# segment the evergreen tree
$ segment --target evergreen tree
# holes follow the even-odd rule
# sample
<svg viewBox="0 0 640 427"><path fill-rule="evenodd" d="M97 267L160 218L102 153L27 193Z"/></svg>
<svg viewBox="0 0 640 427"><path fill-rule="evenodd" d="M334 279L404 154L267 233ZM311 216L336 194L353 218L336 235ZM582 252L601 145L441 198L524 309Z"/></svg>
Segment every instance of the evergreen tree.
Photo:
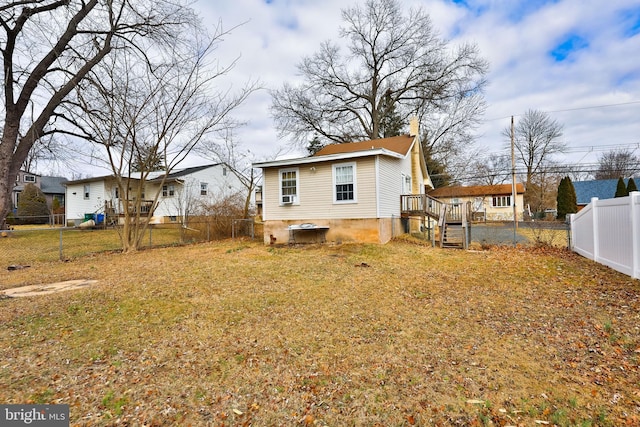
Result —
<svg viewBox="0 0 640 427"><path fill-rule="evenodd" d="M162 171L166 169L161 157L158 153L158 147L143 146L139 147L136 146L134 150L134 162L131 169L135 172L139 172Z"/></svg>
<svg viewBox="0 0 640 427"><path fill-rule="evenodd" d="M452 176L446 172L445 165L433 158L433 157L428 149L425 152L425 161L428 173L435 188L433 189L447 186L451 184Z"/></svg>
<svg viewBox="0 0 640 427"><path fill-rule="evenodd" d="M29 222L34 223L44 223L48 222L49 211L44 193L39 188L32 184L27 184L20 194L17 209L17 216L22 217L33 217L28 219Z"/></svg>
<svg viewBox="0 0 640 427"><path fill-rule="evenodd" d="M567 177L569 185L569 191L570 207L570 211L566 213L578 213L577 196L574 185L569 177Z"/></svg>
<svg viewBox="0 0 640 427"><path fill-rule="evenodd" d="M307 150L310 156L312 156L324 147L324 145L320 140L318 136L316 135L309 143L308 147L307 145Z"/></svg>
<svg viewBox="0 0 640 427"><path fill-rule="evenodd" d="M557 192L557 218L561 220L565 219L567 214L573 213L577 213L577 201L575 189L569 177L567 176L562 178L559 184Z"/></svg>
<svg viewBox="0 0 640 427"><path fill-rule="evenodd" d="M628 192L623 179L621 176L618 180L615 194L615 198L628 196Z"/></svg>
<svg viewBox="0 0 640 427"><path fill-rule="evenodd" d="M383 115L380 121L380 134L382 138L386 138L401 135L404 125L402 119L398 113L395 105L391 97L391 91L388 89L383 99L382 108L382 113Z"/></svg>
<svg viewBox="0 0 640 427"><path fill-rule="evenodd" d="M628 194L629 193L638 191L638 189L633 178L630 178L628 181L626 189Z"/></svg>

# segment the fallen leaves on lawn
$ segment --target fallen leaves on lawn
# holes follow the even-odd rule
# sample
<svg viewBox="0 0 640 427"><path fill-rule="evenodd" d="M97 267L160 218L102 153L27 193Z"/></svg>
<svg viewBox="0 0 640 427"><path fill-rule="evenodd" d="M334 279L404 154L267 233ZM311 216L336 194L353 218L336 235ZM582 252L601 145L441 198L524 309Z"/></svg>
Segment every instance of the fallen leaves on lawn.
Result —
<svg viewBox="0 0 640 427"><path fill-rule="evenodd" d="M9 271L15 286L82 277L100 280L94 288L54 295L0 301L0 401L7 403L69 403L72 425L344 425L630 425L638 422L639 413L640 284L624 276L559 248L493 248L488 251L445 251L407 242L384 245L330 245L286 248L224 242L180 248L167 248L128 255L110 254L63 263L33 265L29 272Z"/></svg>

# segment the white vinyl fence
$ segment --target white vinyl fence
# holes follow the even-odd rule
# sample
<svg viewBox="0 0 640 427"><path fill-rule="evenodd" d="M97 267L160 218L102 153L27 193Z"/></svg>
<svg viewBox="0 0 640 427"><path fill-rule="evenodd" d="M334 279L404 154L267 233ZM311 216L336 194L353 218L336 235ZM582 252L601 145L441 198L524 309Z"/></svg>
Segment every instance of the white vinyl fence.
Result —
<svg viewBox="0 0 640 427"><path fill-rule="evenodd" d="M635 278L640 279L640 192L632 192L629 196L611 199L601 200L593 198L590 204L576 214L570 216L571 230L571 249L581 255Z"/></svg>

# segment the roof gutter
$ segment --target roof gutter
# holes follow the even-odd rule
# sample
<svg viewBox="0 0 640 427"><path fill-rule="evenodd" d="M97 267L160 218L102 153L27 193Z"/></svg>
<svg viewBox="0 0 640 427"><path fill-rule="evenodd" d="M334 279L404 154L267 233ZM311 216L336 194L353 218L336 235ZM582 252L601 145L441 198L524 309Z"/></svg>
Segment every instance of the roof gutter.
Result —
<svg viewBox="0 0 640 427"><path fill-rule="evenodd" d="M309 164L340 160L350 159L362 157L375 156L382 155L401 159L405 157L404 155L384 148L372 148L374 149L345 153L331 154L317 157L313 156L301 158L290 159L253 163L252 166L258 168L278 167L305 164Z"/></svg>

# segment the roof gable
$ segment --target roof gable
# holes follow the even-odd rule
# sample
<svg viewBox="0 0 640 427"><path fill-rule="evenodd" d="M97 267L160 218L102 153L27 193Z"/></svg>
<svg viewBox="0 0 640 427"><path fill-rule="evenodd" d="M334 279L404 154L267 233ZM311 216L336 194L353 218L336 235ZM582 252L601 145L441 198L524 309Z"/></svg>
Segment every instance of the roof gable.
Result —
<svg viewBox="0 0 640 427"><path fill-rule="evenodd" d="M393 137L356 142L331 144L324 147L313 155L313 157L319 157L329 155L351 153L369 150L380 149L385 149L399 154L404 156L408 154L414 141L414 137L407 135L403 135Z"/></svg>

